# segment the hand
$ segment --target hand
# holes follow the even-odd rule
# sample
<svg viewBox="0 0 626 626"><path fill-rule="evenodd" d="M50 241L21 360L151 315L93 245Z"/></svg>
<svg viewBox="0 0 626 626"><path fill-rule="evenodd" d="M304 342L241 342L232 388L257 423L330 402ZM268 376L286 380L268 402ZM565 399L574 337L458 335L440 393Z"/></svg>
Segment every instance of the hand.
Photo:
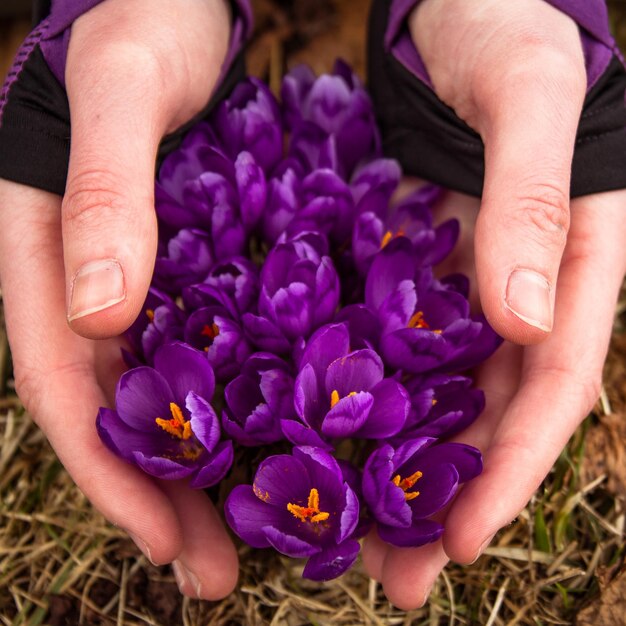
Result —
<svg viewBox="0 0 626 626"><path fill-rule="evenodd" d="M623 235L626 230L626 192L618 191L581 197L569 203L570 168L575 137L586 86L584 63L578 31L573 21L540 0L511 3L499 1L423 0L410 17L411 31L439 97L482 136L485 146L486 175L482 202L458 194L448 193L439 210L478 215L474 237L475 262L462 268L471 275L475 271L481 305L493 328L516 345L507 343L475 373L477 386L486 390L487 410L459 439L478 447L484 452L484 473L466 486L447 511L443 541L415 549L397 549L371 536L364 549L365 566L373 577L381 581L389 600L405 610L423 605L438 574L450 558L459 563L471 563L482 553L498 530L516 517L545 477L574 430L591 409L599 394L602 368L609 341L616 298L626 269ZM466 263L470 257L462 249L458 259Z"/></svg>
<svg viewBox="0 0 626 626"><path fill-rule="evenodd" d="M128 532L152 563L174 563L174 571L183 594L215 600L228 594L237 582L237 554L211 503L205 496L182 485L156 481L112 455L98 439L94 422L99 406L110 404L111 392L122 369L117 342L93 340L121 334L137 316L149 286L156 253L157 234L153 200L155 158L160 139L204 108L217 81L228 43L230 18L224 0L193 0L182 4L173 0L106 0L74 23L65 73L71 113L72 139L67 190L62 202L59 196L0 180L0 273L18 393L79 487L107 518Z"/></svg>

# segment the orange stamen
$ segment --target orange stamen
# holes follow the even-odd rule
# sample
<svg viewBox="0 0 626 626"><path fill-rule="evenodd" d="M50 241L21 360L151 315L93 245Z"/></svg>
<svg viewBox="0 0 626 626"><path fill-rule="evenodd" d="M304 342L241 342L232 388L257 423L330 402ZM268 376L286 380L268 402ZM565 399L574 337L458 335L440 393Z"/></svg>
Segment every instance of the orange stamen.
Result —
<svg viewBox="0 0 626 626"><path fill-rule="evenodd" d="M430 326L424 318L424 313L421 311L416 311L410 319L407 325L408 328L425 329L430 330ZM438 329L430 331L436 334L441 334L443 330Z"/></svg>
<svg viewBox="0 0 626 626"><path fill-rule="evenodd" d="M338 403L340 399L341 399L337 390L333 390L331 394L330 405L331 409ZM357 394L357 392L353 391L346 395L345 397L349 397L353 396Z"/></svg>
<svg viewBox="0 0 626 626"><path fill-rule="evenodd" d="M145 313L148 318L150 322L153 322L155 313L153 309L147 309L145 312Z"/></svg>
<svg viewBox="0 0 626 626"><path fill-rule="evenodd" d="M177 404L171 402L169 406L172 418L167 420L159 417L157 417L155 421L157 425L170 435L182 440L188 440L193 434L191 427L190 421L186 421L180 408Z"/></svg>
<svg viewBox="0 0 626 626"><path fill-rule="evenodd" d="M407 490L412 488L415 484L423 475L422 471L418 471L411 475L403 479L402 479L399 474L395 475L392 480L392 483L404 491L405 500L408 501L413 499L420 495L420 491L408 492Z"/></svg>
<svg viewBox="0 0 626 626"><path fill-rule="evenodd" d="M393 239L397 237L402 236L406 233L400 228L395 234L390 230L386 231L381 241L380 248L382 249Z"/></svg>
<svg viewBox="0 0 626 626"><path fill-rule="evenodd" d="M306 507L291 503L287 503L287 509L298 519L305 522L308 521L315 523L325 521L330 517L330 513L319 510L319 493L316 488L312 488L309 493L307 505Z"/></svg>

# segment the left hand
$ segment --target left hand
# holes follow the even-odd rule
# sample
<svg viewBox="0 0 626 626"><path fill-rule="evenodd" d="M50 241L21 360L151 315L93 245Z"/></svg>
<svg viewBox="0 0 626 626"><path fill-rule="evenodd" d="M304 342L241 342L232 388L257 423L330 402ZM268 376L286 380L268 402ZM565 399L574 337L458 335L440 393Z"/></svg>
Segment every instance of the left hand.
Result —
<svg viewBox="0 0 626 626"><path fill-rule="evenodd" d="M598 398L617 296L626 270L626 190L596 194L569 201L570 171L575 138L586 88L586 74L578 30L572 20L541 0L524 0L514 3L497 0L422 0L410 18L411 31L439 97L484 138L486 171L482 201L449 192L437 211L456 211L463 205L466 219L477 218L474 239L475 260L466 248L458 256L465 274L475 275L483 311L496 331L509 341L476 372L476 385L486 391L487 408L477 421L456 439L479 447L484 453L484 473L466 486L447 511L443 540L418 549L392 548L371 535L364 548L364 562L371 576L381 581L388 599L399 608L410 609L424 604L437 576L449 559L470 564L484 551L496 532L517 516L537 489L570 437Z"/></svg>

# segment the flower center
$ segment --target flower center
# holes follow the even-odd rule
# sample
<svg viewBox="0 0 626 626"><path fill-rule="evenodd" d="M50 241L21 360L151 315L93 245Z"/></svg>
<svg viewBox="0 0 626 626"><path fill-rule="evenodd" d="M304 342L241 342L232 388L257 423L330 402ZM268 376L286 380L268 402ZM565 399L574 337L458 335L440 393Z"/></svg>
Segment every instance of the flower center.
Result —
<svg viewBox="0 0 626 626"><path fill-rule="evenodd" d="M331 394L330 405L331 409L338 403L341 398L337 390L333 390ZM356 395L357 393L356 391L352 391L344 397L350 397Z"/></svg>
<svg viewBox="0 0 626 626"><path fill-rule="evenodd" d="M418 311L413 314L409 321L407 325L408 328L423 329L430 330L430 325L425 321L423 311ZM441 334L443 330L432 330L436 334Z"/></svg>
<svg viewBox="0 0 626 626"><path fill-rule="evenodd" d="M190 421L186 421L180 408L176 403L171 402L169 406L172 417L171 419L164 419L157 417L155 421L158 426L170 435L182 440L188 440L193 434L191 427Z"/></svg>
<svg viewBox="0 0 626 626"><path fill-rule="evenodd" d="M302 521L309 521L315 523L325 521L329 518L330 514L319 510L319 494L317 489L312 488L309 493L307 505L306 507L291 503L286 504L288 511L298 519Z"/></svg>
<svg viewBox="0 0 626 626"><path fill-rule="evenodd" d="M209 344L208 346L204 347L204 351L207 352L214 339L219 335L220 329L214 321L211 325L205 324L200 334L203 336L208 338Z"/></svg>
<svg viewBox="0 0 626 626"><path fill-rule="evenodd" d="M408 490L412 488L415 484L423 475L422 471L418 471L410 476L402 479L398 473L392 480L393 484L400 488L404 492L405 500L409 501L415 498L420 495L420 491L415 491L409 492Z"/></svg>

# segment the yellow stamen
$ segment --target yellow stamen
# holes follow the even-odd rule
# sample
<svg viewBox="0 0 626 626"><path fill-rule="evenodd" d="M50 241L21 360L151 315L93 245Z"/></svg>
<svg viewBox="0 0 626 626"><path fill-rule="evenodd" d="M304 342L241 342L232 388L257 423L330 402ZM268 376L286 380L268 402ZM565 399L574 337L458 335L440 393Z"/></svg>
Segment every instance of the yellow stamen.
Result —
<svg viewBox="0 0 626 626"><path fill-rule="evenodd" d="M380 249L382 249L393 239L397 237L402 236L406 233L400 228L395 234L390 230L386 231L381 241Z"/></svg>
<svg viewBox="0 0 626 626"><path fill-rule="evenodd" d="M157 425L170 435L182 440L188 440L193 434L191 427L190 421L186 421L180 408L177 404L171 402L169 406L172 418L167 420L159 417L157 417L155 421Z"/></svg>
<svg viewBox="0 0 626 626"><path fill-rule="evenodd" d="M287 504L287 510L295 516L299 520L304 522L309 521L315 523L326 521L330 517L330 513L319 510L319 492L315 487L310 490L306 507L291 503Z"/></svg>
<svg viewBox="0 0 626 626"><path fill-rule="evenodd" d="M151 323L154 319L154 310L152 309L147 309L145 312L145 313Z"/></svg>
<svg viewBox="0 0 626 626"><path fill-rule="evenodd" d="M337 390L333 390L331 394L330 406L331 410L339 401L341 399ZM350 397L358 394L357 393L356 391L353 391L349 393L344 397Z"/></svg>
<svg viewBox="0 0 626 626"><path fill-rule="evenodd" d="M411 475L403 479L402 479L399 474L395 475L392 480L392 483L404 491L405 500L409 501L415 498L420 495L420 491L408 492L407 490L412 488L415 484L423 475L422 471L418 471Z"/></svg>

